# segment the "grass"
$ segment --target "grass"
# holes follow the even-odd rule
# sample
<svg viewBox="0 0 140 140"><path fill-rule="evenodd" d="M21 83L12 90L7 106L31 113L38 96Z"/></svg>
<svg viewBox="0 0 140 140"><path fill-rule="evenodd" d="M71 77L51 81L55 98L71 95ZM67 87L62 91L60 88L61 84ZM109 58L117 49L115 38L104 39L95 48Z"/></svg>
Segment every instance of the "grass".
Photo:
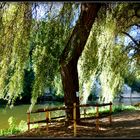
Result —
<svg viewBox="0 0 140 140"><path fill-rule="evenodd" d="M22 133L28 130L27 124L28 123L22 120L20 121L19 125L16 125L16 119L15 118L11 116L8 120L9 126L9 128L7 129L1 129L0 132L0 136L9 136L21 133L22 131ZM36 125L32 125L31 128L37 128L38 127L37 123Z"/></svg>
<svg viewBox="0 0 140 140"><path fill-rule="evenodd" d="M115 114L116 114L123 111L128 110L138 110L138 107L132 106L131 105L127 106L123 105L119 106L120 105L114 105L112 108L112 113ZM105 106L107 107L99 107L99 115L108 114L110 112L109 107L110 106ZM96 108L95 107L93 108L87 108L86 111L86 116L95 116L96 114ZM82 111L82 116L84 116L83 112Z"/></svg>
<svg viewBox="0 0 140 140"><path fill-rule="evenodd" d="M114 113L118 113L122 111L129 110L127 111L132 110L138 110L138 107L132 106L133 105L124 106L126 105L123 105L119 106L113 106L113 108L112 112Z"/></svg>

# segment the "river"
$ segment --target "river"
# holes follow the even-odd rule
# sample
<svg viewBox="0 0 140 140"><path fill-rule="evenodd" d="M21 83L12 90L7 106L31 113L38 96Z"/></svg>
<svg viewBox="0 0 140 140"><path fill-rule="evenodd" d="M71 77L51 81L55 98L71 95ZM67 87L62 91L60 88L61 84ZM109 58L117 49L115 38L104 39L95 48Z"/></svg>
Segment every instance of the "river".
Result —
<svg viewBox="0 0 140 140"><path fill-rule="evenodd" d="M6 107L8 108L2 107L0 109L0 129L5 129L9 127L8 121L9 117L13 116L16 120L18 125L21 120L27 121L27 115L26 113L30 105L17 105L12 108ZM133 105L139 102L140 102L140 98L133 98L131 99L127 98L123 98L120 100L118 99L114 100L114 104L118 104L120 103L126 105ZM42 108L59 106L63 106L65 104L61 102L45 102L47 103L39 104L35 105L33 109L36 110L34 109ZM45 113L36 113L38 114L31 115L31 119L34 120L38 119L39 117L42 121L42 119L45 119ZM64 111L56 111L51 113L51 117L55 117L60 115L64 115Z"/></svg>

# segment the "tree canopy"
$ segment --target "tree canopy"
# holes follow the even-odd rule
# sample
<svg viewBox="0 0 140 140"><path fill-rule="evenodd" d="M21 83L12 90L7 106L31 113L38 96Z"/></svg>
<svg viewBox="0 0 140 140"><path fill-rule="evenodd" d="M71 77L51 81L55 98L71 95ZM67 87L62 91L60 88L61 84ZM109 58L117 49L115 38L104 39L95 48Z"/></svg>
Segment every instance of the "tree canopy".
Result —
<svg viewBox="0 0 140 140"><path fill-rule="evenodd" d="M66 55L65 64L69 61L73 55L74 49L79 49L75 44L73 48L68 45L69 41L73 42L75 33L79 32L80 27L79 23L82 16L78 16L82 13L83 4L74 2L65 3L55 2L1 2L0 5L0 68L0 98L7 99L9 104L12 105L16 101L17 97L22 97L24 83L25 71L29 71L32 70L34 75L32 86L31 104L34 105L36 102L38 97L44 93L44 89L48 86L54 86L57 90L62 91L62 83L60 75L60 60ZM107 102L112 100L116 94L118 94L125 81L125 77L131 74L130 68L131 70L135 65L135 73L139 78L139 57L140 59L139 38L136 40L129 35L129 31L134 25L140 28L140 5L136 3L110 3L102 4L98 12L98 16L96 17L91 29L87 40L85 40L86 44L83 51L81 49L79 52L80 59L78 61L78 68L80 88L80 95L88 95L90 92L92 83L95 79L99 80L102 88L101 101ZM126 35L134 42L126 46L124 42ZM86 37L81 33L83 37L79 37L80 40L77 39L77 44ZM133 58L128 55L129 51L134 50ZM84 86L87 90L86 91L82 90ZM87 25L89 21L83 21Z"/></svg>

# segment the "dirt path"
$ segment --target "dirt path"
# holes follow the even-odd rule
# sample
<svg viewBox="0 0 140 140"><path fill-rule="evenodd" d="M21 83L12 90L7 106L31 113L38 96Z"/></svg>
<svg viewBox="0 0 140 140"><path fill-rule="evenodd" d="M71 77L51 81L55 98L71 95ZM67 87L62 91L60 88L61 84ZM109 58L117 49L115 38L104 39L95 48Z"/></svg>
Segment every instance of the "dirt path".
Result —
<svg viewBox="0 0 140 140"><path fill-rule="evenodd" d="M108 137L113 137L118 138L116 137L126 138L135 137L140 137L140 110L136 110L132 111L124 111L117 114L112 115L113 122L110 126L108 118L106 118L100 119L100 130L97 134L95 127L95 120L87 120L82 122L80 126L79 124L77 127L77 137L83 138ZM45 126L43 126L37 129L33 129L22 134L18 135L18 137L33 137L52 138L64 138L62 137L74 138L73 135L73 126L65 127L65 125L61 123L58 124L51 124L49 127L48 135L47 135Z"/></svg>

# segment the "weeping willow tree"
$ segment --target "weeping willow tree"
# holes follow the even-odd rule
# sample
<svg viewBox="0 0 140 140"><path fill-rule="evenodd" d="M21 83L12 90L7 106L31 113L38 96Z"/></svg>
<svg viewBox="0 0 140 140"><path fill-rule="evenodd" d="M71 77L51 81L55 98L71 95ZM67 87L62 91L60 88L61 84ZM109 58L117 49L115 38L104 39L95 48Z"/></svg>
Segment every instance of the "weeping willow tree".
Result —
<svg viewBox="0 0 140 140"><path fill-rule="evenodd" d="M82 52L85 48L84 57L82 57L82 76L86 78L86 82L98 75L102 86L102 99L108 96L109 101L112 97L112 96L119 88L122 82L122 76L125 72L123 60L126 60L126 54L121 52L120 46L116 45L114 39L124 26L122 20L128 14L124 12L126 8L131 8L132 6L126 4L114 5L106 8L105 4L89 3L76 4L74 3L64 3L60 5L56 3L45 3L17 2L13 3L7 2L1 6L0 29L0 58L0 92L1 98L6 98L9 102L9 104L13 104L17 97L19 97L23 91L23 87L25 70L30 69L34 72L34 80L32 86L31 110L38 97L42 95L46 87L55 84L61 73L61 77L65 98L65 106L72 106L75 101L79 105L79 98L76 93L79 92L79 77L77 69L77 64ZM73 27L74 19L79 8L80 14L75 26ZM38 14L39 7L44 7L40 13L45 12L41 19ZM72 109L67 112L67 116L70 120L73 116ZM80 119L80 111L77 107L77 118ZM118 65L116 68L118 61L122 61ZM137 9L137 7L133 7L133 9ZM120 69L124 70L120 73ZM139 14L133 10L134 13ZM117 10L113 11L116 7ZM84 78L81 84L83 84ZM85 49L86 42L87 44Z"/></svg>
<svg viewBox="0 0 140 140"><path fill-rule="evenodd" d="M135 9L138 9L139 6L135 4L130 4L122 3L124 4L119 4L115 3L117 4L110 4L100 10L99 17L94 24L92 28L83 53L81 58L80 59L78 67L81 74L79 78L80 78L80 88L82 96L84 95L83 102L85 103L91 91L92 86L94 82L94 80L99 80L101 85L101 94L100 98L101 102L106 102L113 101L114 96L119 93L123 84L124 84L124 77L128 74L129 68L129 63L130 63L127 52L124 48L125 48L124 44L117 44L116 40L118 35L122 38L122 39L124 43L124 40L125 36L121 34L123 30L124 31L128 31L132 24L137 23L139 22L139 18L135 16Z"/></svg>
<svg viewBox="0 0 140 140"><path fill-rule="evenodd" d="M77 63L80 56L83 50L88 36L92 25L94 21L97 16L98 11L101 5L99 4L81 4L80 9L80 15L77 23L73 30L72 29L73 20L75 15L75 9L80 8L75 4L71 3L63 4L61 10L56 15L55 11L50 11L54 8L52 4L50 6L48 11L46 11L44 17L40 20L37 19L37 15L32 15L33 9L37 9L38 5L33 6L33 3L27 3L8 3L5 5L6 9L3 13L2 20L4 32L7 30L8 34L3 36L7 39L4 43L4 40L2 36L1 41L1 45L3 42L7 49L3 48L9 57L9 62L7 58L2 58L1 67L1 73L3 73L1 82L3 87L1 89L5 89L6 98L8 98L9 104L13 104L16 99L23 91L23 84L24 70L28 68L32 69L34 73L34 81L32 86L32 90L31 109L36 102L38 97L42 94L45 88L51 84L52 84L60 65L61 65L61 75L63 87L65 94L65 105L73 105L73 102L79 102L76 96L76 92L79 91L78 75L77 70ZM14 14L9 17L9 20L4 20L5 14L9 15L8 12ZM73 113L71 111L68 113L71 119ZM80 117L79 110L77 108L77 117ZM30 7L30 10L26 9L26 7ZM9 28L12 30L10 35ZM13 12L9 11L13 8ZM17 31L13 30L17 27ZM23 11L19 11L20 8ZM10 50L9 48L8 44L10 45ZM10 65L6 65L10 62ZM37 10L34 11L37 13ZM34 16L36 19L33 19ZM3 95L3 92L0 93ZM30 15L30 17L26 15ZM17 20L17 22L13 21ZM4 52L1 53L4 54Z"/></svg>

